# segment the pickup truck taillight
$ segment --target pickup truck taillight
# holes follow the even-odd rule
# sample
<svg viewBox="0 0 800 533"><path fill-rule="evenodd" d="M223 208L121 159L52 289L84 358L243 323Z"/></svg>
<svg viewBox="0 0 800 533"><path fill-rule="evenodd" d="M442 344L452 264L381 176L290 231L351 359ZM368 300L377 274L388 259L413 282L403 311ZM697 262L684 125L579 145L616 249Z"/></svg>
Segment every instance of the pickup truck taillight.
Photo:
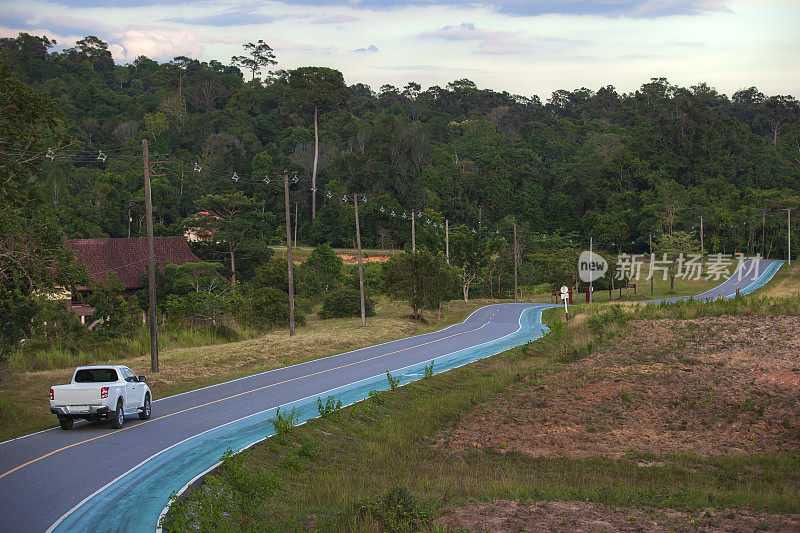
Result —
<svg viewBox="0 0 800 533"><path fill-rule="evenodd" d="M50 392L50 400L54 400L54 391L51 387Z"/></svg>
<svg viewBox="0 0 800 533"><path fill-rule="evenodd" d="M101 389L101 393L100 395L101 399L107 398L108 397L108 393L109 387L102 387Z"/></svg>

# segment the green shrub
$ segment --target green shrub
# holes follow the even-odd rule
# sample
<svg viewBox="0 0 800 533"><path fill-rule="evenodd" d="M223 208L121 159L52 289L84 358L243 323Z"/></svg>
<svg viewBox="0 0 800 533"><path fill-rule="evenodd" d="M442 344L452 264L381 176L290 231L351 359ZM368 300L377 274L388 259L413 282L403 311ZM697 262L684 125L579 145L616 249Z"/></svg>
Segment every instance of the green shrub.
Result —
<svg viewBox="0 0 800 533"><path fill-rule="evenodd" d="M400 487L388 491L382 498L375 500L371 499L363 500L353 503L348 511L353 516L374 520L380 523L383 530L393 532L407 532L425 530L430 527L433 517L432 513L423 509L407 489Z"/></svg>
<svg viewBox="0 0 800 533"><path fill-rule="evenodd" d="M181 497L172 492L169 512L162 518L159 525L169 532L183 532L225 530L234 504L240 512L248 508L255 501L267 498L279 489L279 479L274 472L249 467L245 462L243 454L234 454L230 449L223 454L218 471L206 477L203 484L190 487Z"/></svg>
<svg viewBox="0 0 800 533"><path fill-rule="evenodd" d="M330 416L342 409L342 403L341 399L338 399L333 396L328 396L323 404L322 398L317 397L317 405L318 411L321 417L325 418Z"/></svg>
<svg viewBox="0 0 800 533"><path fill-rule="evenodd" d="M228 485L235 489L235 493L244 497L239 503L249 504L253 501L267 496L275 491L278 485L277 477L272 472L261 472L256 468L248 467L245 461L245 456L241 454L235 454L232 450L228 449L221 458L221 463L218 471Z"/></svg>
<svg viewBox="0 0 800 533"><path fill-rule="evenodd" d="M395 377L391 375L389 371L386 372L387 380L391 391L392 390L396 390L398 387L400 383L401 379L401 377Z"/></svg>
<svg viewBox="0 0 800 533"><path fill-rule="evenodd" d="M327 244L321 244L311 252L307 260L296 268L295 278L297 294L309 298L314 298L341 285L343 263L334 250Z"/></svg>
<svg viewBox="0 0 800 533"><path fill-rule="evenodd" d="M296 295L295 300L295 309L296 319L297 321L297 316L301 313L306 315L312 312L314 306L314 302L307 298L297 297ZM303 318L303 323L305 323L305 315Z"/></svg>
<svg viewBox="0 0 800 533"><path fill-rule="evenodd" d="M630 315L623 310L618 304L613 306L602 308L602 310L588 317L587 321L589 329L597 336L601 336L605 333L613 330L617 327L623 326L630 320Z"/></svg>
<svg viewBox="0 0 800 533"><path fill-rule="evenodd" d="M40 342L44 345L50 345L56 343L75 348L78 343L89 336L89 332L76 313L66 308L66 303L62 300L55 301L42 299L38 303L38 312L32 323L32 332L31 341Z"/></svg>
<svg viewBox="0 0 800 533"><path fill-rule="evenodd" d="M328 294L324 300L322 308L319 313L319 317L323 319L360 316L360 290L344 287L335 290ZM365 310L366 316L374 316L374 303L371 298L365 296Z"/></svg>
<svg viewBox="0 0 800 533"><path fill-rule="evenodd" d="M287 293L272 287L261 287L246 297L243 308L237 312L237 317L254 324L284 326L289 324L289 306ZM304 325L306 316L295 306L295 325Z"/></svg>
<svg viewBox="0 0 800 533"><path fill-rule="evenodd" d="M300 417L295 408L288 412L281 412L280 408L277 408L275 417L271 418L268 420L275 432L277 441L285 442L285 437L290 434L294 427L298 424Z"/></svg>
<svg viewBox="0 0 800 533"><path fill-rule="evenodd" d="M548 294L552 291L552 285L549 283L541 283L535 285L531 287L530 291L535 294L543 293Z"/></svg>

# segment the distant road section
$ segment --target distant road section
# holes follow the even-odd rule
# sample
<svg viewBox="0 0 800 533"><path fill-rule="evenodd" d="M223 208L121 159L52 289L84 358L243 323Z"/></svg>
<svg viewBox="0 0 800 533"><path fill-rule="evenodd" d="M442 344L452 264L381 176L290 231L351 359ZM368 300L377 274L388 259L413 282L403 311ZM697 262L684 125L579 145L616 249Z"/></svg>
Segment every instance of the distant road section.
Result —
<svg viewBox="0 0 800 533"><path fill-rule="evenodd" d="M748 294L768 283L774 276L783 264L783 260L770 260L762 259L757 261L751 260L746 261L735 271L731 277L724 281L718 286L703 293L693 296L667 298L653 301L657 302L664 301L670 302L693 299L699 301L713 300L719 298L730 298L736 296L738 290L741 295Z"/></svg>

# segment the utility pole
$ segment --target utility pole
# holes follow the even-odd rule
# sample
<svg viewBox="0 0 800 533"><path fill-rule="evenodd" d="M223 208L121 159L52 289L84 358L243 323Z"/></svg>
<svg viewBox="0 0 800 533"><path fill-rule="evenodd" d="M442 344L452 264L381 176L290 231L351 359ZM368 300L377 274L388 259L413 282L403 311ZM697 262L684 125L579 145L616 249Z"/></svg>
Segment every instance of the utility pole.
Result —
<svg viewBox="0 0 800 533"><path fill-rule="evenodd" d="M651 299L654 293L653 282L654 277L652 270L653 265L652 246L652 231L649 234L649 245L651 261L650 266L651 269L650 274L650 285ZM701 231L701 244L702 242L702 229ZM626 288L626 299L628 293ZM701 228L702 226L702 217L701 219ZM701 248L702 250L702 243Z"/></svg>
<svg viewBox="0 0 800 533"><path fill-rule="evenodd" d="M705 251L704 248L704 219L702 214L700 217L700 233L701 255L701 269L705 261L704 260ZM651 246L652 248L652 243ZM651 252L652 254L652 249Z"/></svg>
<svg viewBox="0 0 800 533"><path fill-rule="evenodd" d="M299 203L295 202L295 214L294 235L294 242L293 247L297 247L297 238L298 216L298 204Z"/></svg>
<svg viewBox="0 0 800 533"><path fill-rule="evenodd" d="M517 235L517 227L515 221L513 226L514 236L513 254L514 264L514 301L517 302L518 294L518 258Z"/></svg>
<svg viewBox="0 0 800 533"><path fill-rule="evenodd" d="M365 302L363 270L362 252L361 248L360 229L358 213L358 193L353 193L356 227L356 236L357 252L359 272L360 305L362 327L366 327ZM366 197L362 195L362 199Z"/></svg>
<svg viewBox="0 0 800 533"><path fill-rule="evenodd" d="M151 168L150 165L147 139L142 140L146 212L146 224L148 259L148 279L149 307L148 312L150 335L151 361L151 371L155 373L159 372L158 351L157 312L156 303L156 284L153 229L152 212L152 203L150 177Z"/></svg>
<svg viewBox="0 0 800 533"><path fill-rule="evenodd" d="M289 173L285 170L283 174L285 203L285 220L287 243L287 259L288 279L289 301L289 320L290 336L295 335L295 311L293 273L292 242L291 233L291 224L289 194Z"/></svg>
<svg viewBox="0 0 800 533"><path fill-rule="evenodd" d="M593 303L593 286L592 277L590 273L589 290L589 303ZM593 239L590 235L590 262L593 262Z"/></svg>
<svg viewBox="0 0 800 533"><path fill-rule="evenodd" d="M788 260L788 264L791 265L791 211L795 208L786 208L787 213L788 229L788 247L787 252Z"/></svg>
<svg viewBox="0 0 800 533"><path fill-rule="evenodd" d="M415 253L416 249L415 244L415 213L412 209L411 213L412 231L412 253Z"/></svg>
<svg viewBox="0 0 800 533"><path fill-rule="evenodd" d="M449 221L447 218L445 223L446 235L446 258L448 265L449 263Z"/></svg>

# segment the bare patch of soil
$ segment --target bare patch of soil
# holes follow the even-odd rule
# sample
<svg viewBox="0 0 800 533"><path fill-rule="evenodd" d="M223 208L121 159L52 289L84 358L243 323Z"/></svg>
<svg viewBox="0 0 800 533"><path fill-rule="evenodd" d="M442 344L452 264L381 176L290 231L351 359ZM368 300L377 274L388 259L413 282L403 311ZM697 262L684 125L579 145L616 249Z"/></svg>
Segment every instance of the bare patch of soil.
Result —
<svg viewBox="0 0 800 533"><path fill-rule="evenodd" d="M362 263L383 263L389 261L390 257L389 255L362 255ZM358 258L357 254L347 253L337 253L337 256L341 258L344 264L352 265L358 263Z"/></svg>
<svg viewBox="0 0 800 533"><path fill-rule="evenodd" d="M718 510L708 509L689 513L667 509L659 510L636 508L614 508L588 502L574 501L552 501L529 504L503 500L486 503L474 502L450 511L437 518L436 523L449 529L498 532L541 531L576 532L605 532L609 531L632 532L646 531L654 532L691 531L722 532L787 531L800 532L800 515L783 516L755 513L739 510Z"/></svg>
<svg viewBox="0 0 800 533"><path fill-rule="evenodd" d="M800 452L800 317L763 317L741 316L706 318L685 321L663 320L633 322L629 333L586 358L548 374L529 376L436 437L434 445L452 454L488 448L503 454L512 451L537 456L636 458L642 451L653 454L692 453L700 456Z"/></svg>

